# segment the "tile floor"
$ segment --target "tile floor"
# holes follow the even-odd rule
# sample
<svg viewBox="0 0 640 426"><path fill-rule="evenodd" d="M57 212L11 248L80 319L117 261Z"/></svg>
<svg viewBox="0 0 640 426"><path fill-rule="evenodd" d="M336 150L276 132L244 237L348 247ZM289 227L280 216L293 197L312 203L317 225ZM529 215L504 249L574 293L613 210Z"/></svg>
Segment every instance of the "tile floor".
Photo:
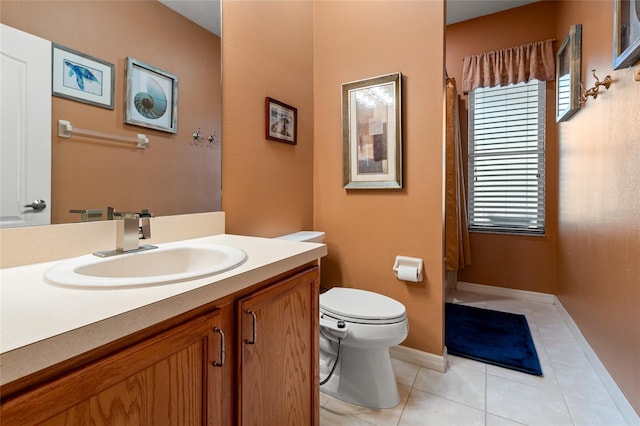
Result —
<svg viewBox="0 0 640 426"><path fill-rule="evenodd" d="M402 401L397 407L387 410L373 410L348 404L321 393L320 402L321 407L320 422L321 426L346 425L402 425L459 425L463 426L480 425L492 426L505 425L539 425L543 426L596 425L614 426L627 424L587 359L555 305L455 290L448 297L449 302L470 304L474 306L526 315L545 377L538 377L450 355L447 373L442 373L393 359L393 365Z"/></svg>

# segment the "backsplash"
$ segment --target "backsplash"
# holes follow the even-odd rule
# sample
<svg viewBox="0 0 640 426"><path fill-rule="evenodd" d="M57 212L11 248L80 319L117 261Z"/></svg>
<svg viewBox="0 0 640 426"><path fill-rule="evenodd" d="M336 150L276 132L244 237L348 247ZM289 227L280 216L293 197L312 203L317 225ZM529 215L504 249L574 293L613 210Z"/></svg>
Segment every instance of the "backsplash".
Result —
<svg viewBox="0 0 640 426"><path fill-rule="evenodd" d="M116 221L101 221L91 222L4 229L0 229L0 268L4 268L63 259L82 255L102 250L114 249L116 242ZM157 217L152 219L151 226L152 230L150 239L144 240L144 244L156 244L225 233L225 212L205 213Z"/></svg>

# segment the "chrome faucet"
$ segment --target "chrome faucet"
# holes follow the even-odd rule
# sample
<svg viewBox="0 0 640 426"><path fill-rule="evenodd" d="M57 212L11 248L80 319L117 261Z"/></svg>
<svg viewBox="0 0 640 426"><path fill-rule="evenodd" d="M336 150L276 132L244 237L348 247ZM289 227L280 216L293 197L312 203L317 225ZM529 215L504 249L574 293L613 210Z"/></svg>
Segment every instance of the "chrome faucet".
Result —
<svg viewBox="0 0 640 426"><path fill-rule="evenodd" d="M155 216L147 210L149 209L143 209L140 213L134 212L113 212L113 216L116 220L116 250L99 251L93 254L99 257L108 257L116 255L148 250L157 248L156 246L150 245L139 245L139 239L149 239L151 236L150 219Z"/></svg>

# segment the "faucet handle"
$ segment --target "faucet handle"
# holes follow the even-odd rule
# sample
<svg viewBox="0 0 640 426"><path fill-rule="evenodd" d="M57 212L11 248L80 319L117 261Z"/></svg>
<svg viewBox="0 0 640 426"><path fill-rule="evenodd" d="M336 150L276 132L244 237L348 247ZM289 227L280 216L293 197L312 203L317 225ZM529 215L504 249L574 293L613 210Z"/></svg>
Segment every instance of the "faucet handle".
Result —
<svg viewBox="0 0 640 426"><path fill-rule="evenodd" d="M114 211L113 216L118 219L138 219L140 218L140 214L135 212L115 212Z"/></svg>
<svg viewBox="0 0 640 426"><path fill-rule="evenodd" d="M139 213L139 217L143 220L141 220L142 224L139 228L139 239L149 239L151 236L150 222L150 218L154 217L154 213L150 213L148 209L144 209Z"/></svg>
<svg viewBox="0 0 640 426"><path fill-rule="evenodd" d="M152 218L156 216L152 213L150 213L148 209L142 209L138 216L141 218Z"/></svg>

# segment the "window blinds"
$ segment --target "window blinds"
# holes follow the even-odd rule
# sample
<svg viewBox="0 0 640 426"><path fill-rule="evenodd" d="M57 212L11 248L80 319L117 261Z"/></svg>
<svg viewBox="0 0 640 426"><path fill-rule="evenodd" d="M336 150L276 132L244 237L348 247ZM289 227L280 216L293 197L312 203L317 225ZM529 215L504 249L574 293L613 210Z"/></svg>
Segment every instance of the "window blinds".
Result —
<svg viewBox="0 0 640 426"><path fill-rule="evenodd" d="M544 234L545 212L545 83L537 80L503 87L479 88L469 93L469 226L470 230L515 233Z"/></svg>

